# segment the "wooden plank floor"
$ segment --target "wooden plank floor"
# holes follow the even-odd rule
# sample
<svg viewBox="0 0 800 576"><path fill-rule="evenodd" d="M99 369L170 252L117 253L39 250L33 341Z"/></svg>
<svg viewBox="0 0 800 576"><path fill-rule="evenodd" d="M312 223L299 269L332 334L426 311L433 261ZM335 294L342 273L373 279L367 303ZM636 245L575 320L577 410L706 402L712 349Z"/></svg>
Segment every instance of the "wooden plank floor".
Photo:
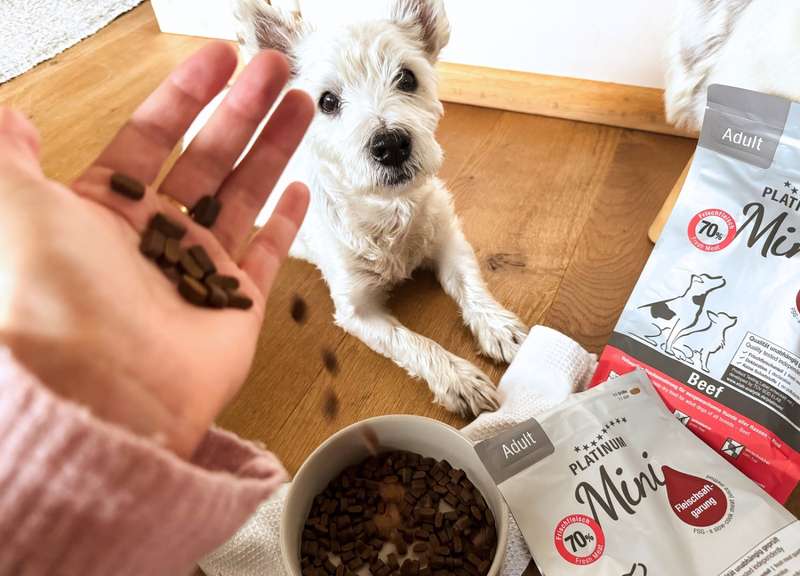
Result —
<svg viewBox="0 0 800 576"><path fill-rule="evenodd" d="M651 250L646 231L696 145L692 140L583 123L449 104L438 134L447 155L442 175L452 189L465 232L475 248L489 286L498 299L531 325L541 323L561 330L595 353L601 351ZM341 427L370 416L392 413L422 414L459 426L465 421L431 404L427 386L406 376L403 371L333 325L331 301L319 273L308 264L290 260L282 270L274 288L252 371L242 390L218 420L221 425L251 439L262 441L280 456L293 473L315 446ZM35 121L43 135L43 161L47 175L66 182L77 176L136 107L170 69L207 40L159 34L150 5L146 2L86 41L0 87L0 104L19 108ZM457 308L444 294L431 275L422 274L397 290L390 305L402 322L485 369L497 381L505 369L477 357L473 340L460 321ZM332 422L322 418L321 404L326 387L333 386L340 400L339 414ZM288 314L292 295L300 294L309 304L309 317L304 326L295 325ZM319 353L324 347L336 351L342 370L334 379L323 370ZM800 502L789 508L800 511Z"/></svg>
<svg viewBox="0 0 800 576"><path fill-rule="evenodd" d="M594 352L602 348L651 248L645 232L692 152L694 141L596 125L452 104L447 109L438 134L447 156L442 175L451 187L468 238L472 241L489 285L496 297L530 324L544 323L569 334ZM283 268L269 303L258 351L248 382L219 419L220 424L248 438L259 440L278 453L290 471L295 471L309 452L330 434L356 420L386 413L413 413L434 417L458 426L465 421L433 405L427 387L332 324L332 304L319 273L309 264L291 261ZM17 107L32 117L42 131L44 169L51 176L65 182L77 176L132 111L174 65L206 41L201 39L159 34L149 3L123 16L90 39L0 87L0 104ZM453 302L445 296L431 275L422 274L397 290L390 306L404 323L485 369L497 381L505 369L480 358ZM309 304L309 319L302 327L292 322L288 311L293 294L300 294ZM333 386L340 400L339 414L332 422L322 418L322 397L328 386ZM335 350L342 368L335 379L323 369L319 357L322 348Z"/></svg>

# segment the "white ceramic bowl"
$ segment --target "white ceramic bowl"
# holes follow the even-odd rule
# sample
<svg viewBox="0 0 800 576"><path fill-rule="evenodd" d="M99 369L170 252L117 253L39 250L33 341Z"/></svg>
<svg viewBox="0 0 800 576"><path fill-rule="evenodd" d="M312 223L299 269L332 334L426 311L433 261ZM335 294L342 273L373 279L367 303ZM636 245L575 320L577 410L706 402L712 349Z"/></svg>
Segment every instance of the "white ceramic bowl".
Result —
<svg viewBox="0 0 800 576"><path fill-rule="evenodd" d="M508 533L508 514L507 507L491 477L482 464L469 441L454 428L432 419L409 415L392 415L373 418L348 426L330 437L309 456L293 479L285 503L281 520L281 550L287 572L292 576L301 576L300 559L301 532L315 496L324 490L328 483L344 469L370 456L359 427L368 425L377 435L382 450L406 450L437 459L446 459L454 467L463 469L468 477L481 492L496 519L497 551L488 575L495 576L500 572L505 555Z"/></svg>

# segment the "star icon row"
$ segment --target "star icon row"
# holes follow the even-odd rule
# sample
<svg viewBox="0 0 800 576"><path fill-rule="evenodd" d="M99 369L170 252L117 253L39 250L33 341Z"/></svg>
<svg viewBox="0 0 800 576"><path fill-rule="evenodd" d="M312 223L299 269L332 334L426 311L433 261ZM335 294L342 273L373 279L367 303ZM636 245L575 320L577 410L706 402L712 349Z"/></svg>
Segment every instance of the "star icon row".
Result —
<svg viewBox="0 0 800 576"><path fill-rule="evenodd" d="M574 452L579 453L582 451L588 451L592 448L596 447L602 440L604 436L608 433L609 429L618 424L627 423L627 417L622 417L620 418L612 419L604 425L599 434L587 444L579 445L574 446Z"/></svg>
<svg viewBox="0 0 800 576"><path fill-rule="evenodd" d="M623 418L618 418L610 420L601 430L604 434L608 432L608 430L618 424L625 423L628 421L625 417L621 417Z"/></svg>
<svg viewBox="0 0 800 576"><path fill-rule="evenodd" d="M787 188L790 188L793 194L797 194L799 190L798 190L797 186L793 186L793 185L790 181L786 181L783 185Z"/></svg>

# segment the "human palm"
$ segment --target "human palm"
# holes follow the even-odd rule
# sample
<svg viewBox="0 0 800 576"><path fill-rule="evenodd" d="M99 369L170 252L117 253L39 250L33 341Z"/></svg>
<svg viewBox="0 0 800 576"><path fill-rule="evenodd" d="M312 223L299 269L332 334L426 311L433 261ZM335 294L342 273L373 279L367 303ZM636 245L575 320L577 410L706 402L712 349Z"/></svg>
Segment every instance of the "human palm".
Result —
<svg viewBox="0 0 800 576"><path fill-rule="evenodd" d="M247 156L234 167L258 125L279 94L288 76L286 61L276 53L262 53L249 64L210 121L176 163L158 191L150 187L139 203L115 194L108 188L111 174L119 171L146 183L153 182L172 149L204 105L224 87L235 66L235 53L224 44L212 43L179 67L136 112L107 148L70 189L44 178L35 159L36 137L30 126L6 114L0 126L0 166L0 269L8 271L8 288L0 296L0 341L57 393L89 406L96 415L144 435L157 437L181 456L190 455L223 405L243 382L252 360L269 288L303 218L309 198L302 184L289 186L269 222L252 240L249 234L258 213L313 116L313 103L301 92L288 92ZM250 310L198 308L185 302L161 271L139 253L139 238L152 214L162 211L188 228L183 245L202 244L221 273L238 277L241 291L255 301ZM224 207L212 229L195 224L176 208L171 198L188 207L205 195L215 194Z"/></svg>

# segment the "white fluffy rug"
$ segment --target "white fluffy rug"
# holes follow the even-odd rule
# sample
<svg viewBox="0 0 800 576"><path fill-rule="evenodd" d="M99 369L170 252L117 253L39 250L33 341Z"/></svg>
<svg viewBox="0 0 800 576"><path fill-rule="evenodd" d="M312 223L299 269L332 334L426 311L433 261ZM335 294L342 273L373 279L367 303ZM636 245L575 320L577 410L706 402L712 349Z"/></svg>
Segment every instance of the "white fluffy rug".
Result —
<svg viewBox="0 0 800 576"><path fill-rule="evenodd" d="M54 56L102 28L119 15L138 5L143 0L0 0L0 83L25 72L37 64Z"/></svg>

